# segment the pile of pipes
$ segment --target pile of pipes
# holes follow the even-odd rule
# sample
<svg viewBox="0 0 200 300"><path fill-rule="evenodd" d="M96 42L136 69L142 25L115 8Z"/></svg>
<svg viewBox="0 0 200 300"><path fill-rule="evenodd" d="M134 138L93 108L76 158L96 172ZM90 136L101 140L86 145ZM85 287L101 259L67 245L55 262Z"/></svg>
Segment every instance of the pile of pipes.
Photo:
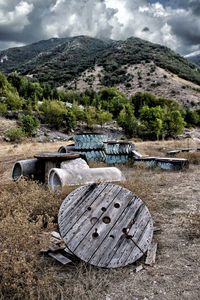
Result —
<svg viewBox="0 0 200 300"><path fill-rule="evenodd" d="M61 146L58 150L59 153L70 153L71 151L75 152L79 152L86 155L88 161L95 161L104 162L108 164L123 164L129 162L133 158L134 144L128 142L122 141L107 141L107 136L99 133L83 133L75 135L74 139L75 143L69 146Z"/></svg>
<svg viewBox="0 0 200 300"><path fill-rule="evenodd" d="M117 182L124 181L125 177L119 169L115 167L94 168L90 168L87 162L87 158L84 158L83 154L77 153L62 154L60 153L44 153L40 154L36 154L34 159L22 160L15 163L12 170L12 179L17 181L22 177L26 177L43 182L48 183L51 190L63 188L64 186L77 185L87 184L97 182Z"/></svg>
<svg viewBox="0 0 200 300"><path fill-rule="evenodd" d="M75 144L70 146L61 146L56 153L47 153L35 154L33 159L17 161L14 165L12 172L12 180L18 180L22 177L28 177L48 184L53 191L57 187L61 188L66 185L79 185L97 182L112 182L125 180L125 177L119 169L115 167L90 168L87 162L93 160L107 163L107 165L123 164L129 162L131 166L141 162L150 167L158 167L165 170L170 170L177 171L188 167L189 163L187 159L153 157L143 156L135 150L134 144L123 141L107 141L107 137L105 135L97 133L84 133L75 135Z"/></svg>
<svg viewBox="0 0 200 300"><path fill-rule="evenodd" d="M122 141L107 141L106 136L98 133L85 133L83 134L79 134L75 136L75 144L68 146L61 146L58 150L59 153L70 153L71 151L75 152L77 151L85 154L89 162L93 160L97 161L104 162L109 165L122 164L128 163L128 162L132 165L137 164L142 162L143 163L150 167L158 167L164 170L178 171L184 168L188 168L190 162L186 159L180 158L170 158L143 156L135 150L134 144L128 142Z"/></svg>

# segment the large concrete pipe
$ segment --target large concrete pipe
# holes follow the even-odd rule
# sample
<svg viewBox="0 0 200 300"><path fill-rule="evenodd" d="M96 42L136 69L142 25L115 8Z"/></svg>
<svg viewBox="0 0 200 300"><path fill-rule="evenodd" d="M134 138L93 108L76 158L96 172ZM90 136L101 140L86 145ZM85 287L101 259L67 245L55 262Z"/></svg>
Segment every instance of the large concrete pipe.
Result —
<svg viewBox="0 0 200 300"><path fill-rule="evenodd" d="M65 146L61 146L58 150L59 153L63 153L74 152L76 151L74 145L69 145Z"/></svg>
<svg viewBox="0 0 200 300"><path fill-rule="evenodd" d="M77 158L75 159L70 161L66 161L62 162L60 167L63 169L74 170L74 169L78 170L83 169L89 169L89 166L85 160L81 158Z"/></svg>
<svg viewBox="0 0 200 300"><path fill-rule="evenodd" d="M44 181L45 171L45 166L44 162L39 160L35 158L36 159L32 159L17 161L14 165L12 171L12 175L11 175L13 180L18 180L23 177L27 177L31 178L35 180L39 180Z"/></svg>
<svg viewBox="0 0 200 300"><path fill-rule="evenodd" d="M68 169L64 169L54 168L50 170L48 178L48 183L50 187L51 190L53 190L57 187L58 188L62 188L65 186L86 184L98 182L111 182L124 181L125 177L124 176L120 170L114 167L109 167L105 168L101 168L81 169L73 169L75 170Z"/></svg>

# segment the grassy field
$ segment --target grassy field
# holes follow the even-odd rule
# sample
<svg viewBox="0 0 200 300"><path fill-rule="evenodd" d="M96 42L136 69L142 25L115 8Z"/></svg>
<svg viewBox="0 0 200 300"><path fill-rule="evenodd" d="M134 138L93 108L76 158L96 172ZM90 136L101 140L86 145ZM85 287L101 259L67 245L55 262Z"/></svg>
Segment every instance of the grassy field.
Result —
<svg viewBox="0 0 200 300"><path fill-rule="evenodd" d="M158 242L158 247L156 263L153 267L145 266L143 258L129 266L117 269L109 269L97 268L79 261L75 263L63 266L48 256L40 254L40 250L43 246L43 242L40 237L41 233L57 229L57 216L60 205L65 198L75 187L66 188L59 194L50 192L47 187L30 181L23 180L17 183L11 181L10 177L13 164L20 159L31 158L36 153L56 151L63 143L42 143L27 142L17 146L7 143L0 144L0 282L0 299L95 299L114 300L119 299L144 300L183 300L200 300L200 288L199 284L200 262L200 153L183 154L191 161L189 169L178 172L168 172L157 169L150 169L141 164L136 166L120 166L127 179L126 183L119 183L132 191L143 200L149 209L155 226L161 229L154 233L153 239ZM149 142L136 142L136 149L143 154L165 156L166 151L183 147L197 147L191 139L183 141ZM135 273L135 267L140 264L144 266L142 271ZM96 162L90 166L97 166Z"/></svg>

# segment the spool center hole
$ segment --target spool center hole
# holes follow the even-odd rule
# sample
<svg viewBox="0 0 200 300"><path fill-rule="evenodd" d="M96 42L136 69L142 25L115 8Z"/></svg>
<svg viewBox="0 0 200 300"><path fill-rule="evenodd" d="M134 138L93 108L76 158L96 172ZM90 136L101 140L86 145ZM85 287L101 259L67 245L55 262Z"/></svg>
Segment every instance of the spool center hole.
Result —
<svg viewBox="0 0 200 300"><path fill-rule="evenodd" d="M96 232L94 232L92 235L93 238L96 238L100 235Z"/></svg>

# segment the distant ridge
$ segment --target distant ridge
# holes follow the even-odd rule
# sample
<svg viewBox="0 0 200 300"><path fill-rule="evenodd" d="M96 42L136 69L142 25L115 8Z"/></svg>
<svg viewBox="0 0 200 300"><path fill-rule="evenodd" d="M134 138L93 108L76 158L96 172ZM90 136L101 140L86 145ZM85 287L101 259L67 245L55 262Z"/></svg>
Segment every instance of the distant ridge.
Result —
<svg viewBox="0 0 200 300"><path fill-rule="evenodd" d="M152 64L152 68L159 67L186 80L194 83L200 86L200 68L196 65L186 59L168 48L160 45L151 43L147 41L132 37L124 41L102 40L86 36L75 36L77 37L57 38L52 38L48 40L44 40L27 46L0 51L0 72L7 74L15 71L22 75L28 75L42 83L47 82L55 86L69 86L69 83L77 79L86 72L93 70L97 67L103 69L99 76L101 84L107 86L114 86L121 83L128 83L131 77L126 70L131 66L139 64Z"/></svg>

